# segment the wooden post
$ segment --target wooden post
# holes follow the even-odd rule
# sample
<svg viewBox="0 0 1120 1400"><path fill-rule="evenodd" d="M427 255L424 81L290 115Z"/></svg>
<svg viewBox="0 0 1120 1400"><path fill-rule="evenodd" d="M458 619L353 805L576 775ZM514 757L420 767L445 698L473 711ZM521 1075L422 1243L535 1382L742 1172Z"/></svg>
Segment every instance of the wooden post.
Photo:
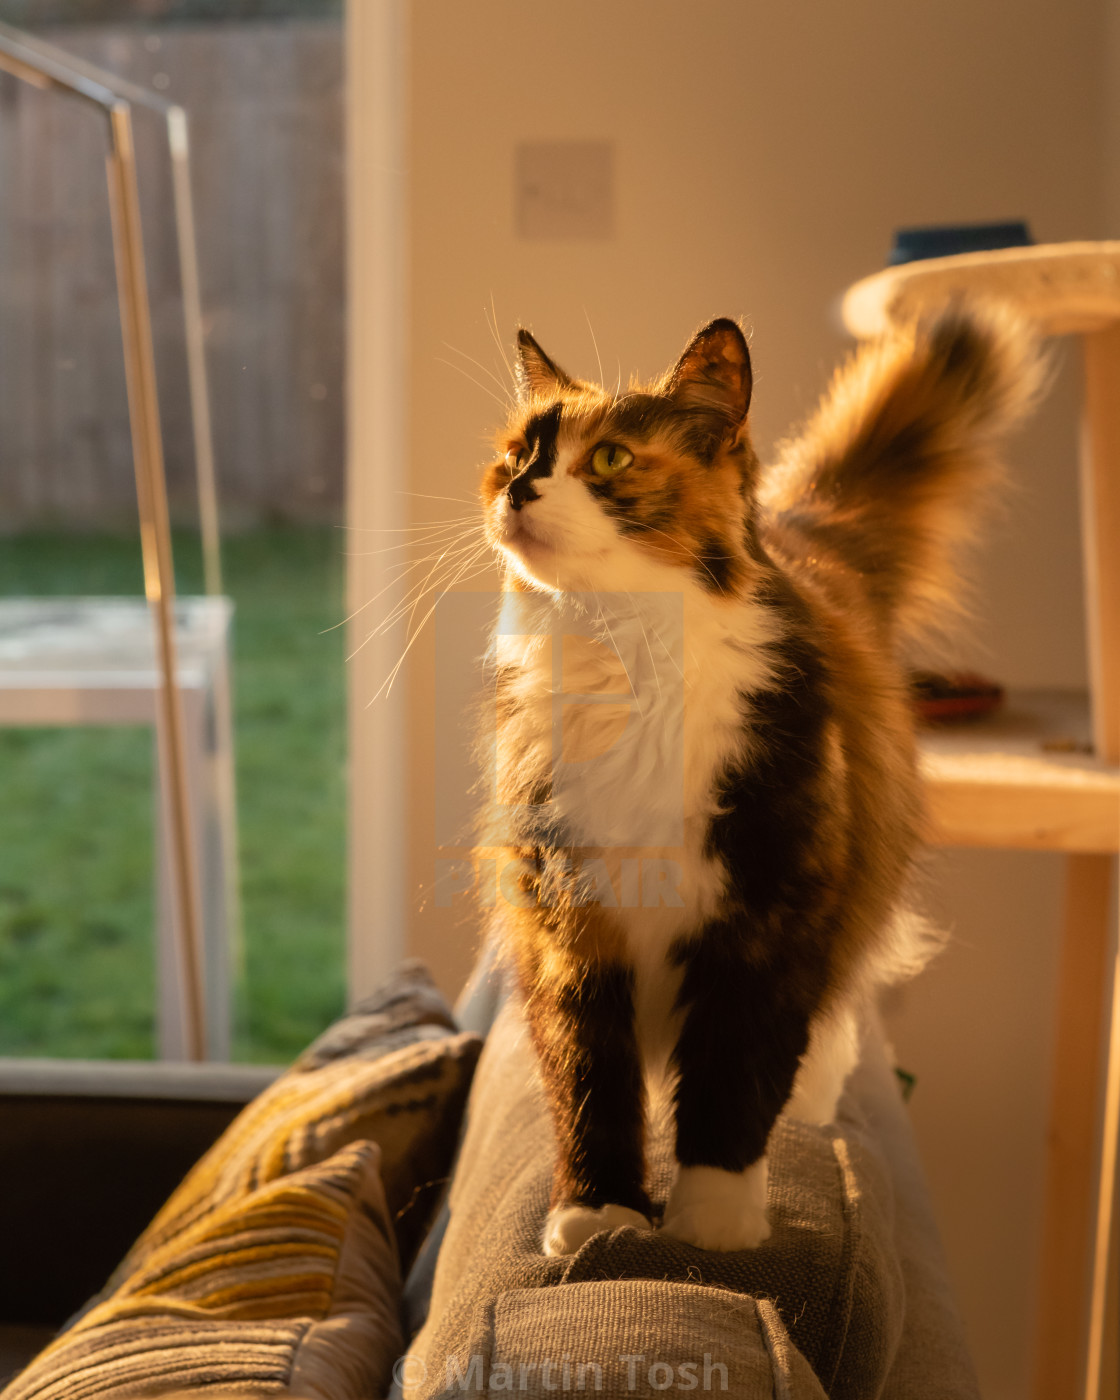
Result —
<svg viewBox="0 0 1120 1400"><path fill-rule="evenodd" d="M1085 400L1081 460L1082 534L1084 555L1094 742L1098 757L1111 764L1120 764L1120 322L1082 337L1085 372Z"/></svg>
<svg viewBox="0 0 1120 1400"><path fill-rule="evenodd" d="M1120 1118L1120 973L1111 910L1113 856L1081 855L1069 859L1048 1151L1048 1169L1034 1391L1039 1400L1068 1396L1099 1400L1105 1345L1116 1345L1115 1322L1109 1335L1109 1274ZM1120 324L1084 335L1085 397L1081 459L1081 502L1094 747L1099 758L1113 765L1120 763Z"/></svg>
<svg viewBox="0 0 1120 1400"><path fill-rule="evenodd" d="M1038 1400L1077 1400L1086 1366L1086 1324L1091 1294L1090 1256L1094 1234L1094 1196L1097 1179L1100 1078L1090 1070L1100 1063L1100 1045L1106 1009L1102 993L1109 969L1112 856L1080 854L1068 857L1057 1008L1057 1024L1047 1145L1047 1169L1040 1282L1035 1337L1034 1397Z"/></svg>
<svg viewBox="0 0 1120 1400"><path fill-rule="evenodd" d="M1110 764L1120 764L1120 323L1084 336L1085 388L1082 463L1083 534L1086 564L1094 742L1098 755ZM1100 1152L1092 1220L1090 1302L1086 1400L1099 1400L1106 1348L1111 1348L1113 1367L1118 1340L1117 1316L1120 1297L1109 1297L1109 1263L1116 1225L1114 1216L1120 1124L1120 945L1107 908L1102 914L1103 942L1111 952L1098 996L1108 1029L1103 1077L1103 1109L1100 1114Z"/></svg>

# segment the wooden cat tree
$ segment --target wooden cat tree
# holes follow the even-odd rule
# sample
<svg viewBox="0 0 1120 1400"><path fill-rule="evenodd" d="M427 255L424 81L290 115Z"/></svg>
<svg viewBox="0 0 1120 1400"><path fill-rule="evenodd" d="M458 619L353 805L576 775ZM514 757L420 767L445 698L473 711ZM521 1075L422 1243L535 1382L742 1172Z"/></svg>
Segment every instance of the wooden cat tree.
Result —
<svg viewBox="0 0 1120 1400"><path fill-rule="evenodd" d="M1079 336L1086 370L1080 472L1085 591L1091 682L1087 705L1054 695L1013 695L1008 717L924 746L923 759L936 840L943 845L1051 850L1067 853L1068 867L1049 1134L1046 1200L1034 1378L1035 1400L1103 1400L1102 1374L1115 1376L1116 1317L1120 1304L1115 1275L1117 1143L1120 1132L1120 980L1112 900L1113 869L1120 846L1120 241L1039 246L939 258L890 268L852 286L843 301L844 322L857 337L877 335L896 319L936 310L962 295L1002 300L1015 306L1048 334ZM1092 755L1047 751L1045 740L1076 734L1079 720L1092 744Z"/></svg>

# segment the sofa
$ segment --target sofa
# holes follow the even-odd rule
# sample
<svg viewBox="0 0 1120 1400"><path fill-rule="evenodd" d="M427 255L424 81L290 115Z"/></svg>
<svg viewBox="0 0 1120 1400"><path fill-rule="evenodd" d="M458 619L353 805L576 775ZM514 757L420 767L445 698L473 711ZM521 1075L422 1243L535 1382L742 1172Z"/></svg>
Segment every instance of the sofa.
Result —
<svg viewBox="0 0 1120 1400"><path fill-rule="evenodd" d="M294 1066L245 1103L198 1101L154 1119L153 1099L118 1100L99 1130L92 1114L55 1113L73 1129L20 1143L30 1124L26 1102L15 1145L0 1157L7 1202L35 1152L63 1159L34 1205L47 1234L37 1234L28 1211L19 1250L38 1254L36 1303L16 1285L2 1295L8 1325L56 1327L98 1273L110 1278L61 1335L2 1391L3 1400L170 1393L303 1396L303 1400L414 1399L506 1390L534 1397L581 1389L612 1397L691 1389L796 1400L978 1396L902 1097L879 1029L871 1027L835 1124L823 1129L781 1120L771 1143L771 1240L744 1254L709 1254L655 1233L623 1229L595 1236L570 1258L546 1258L538 1249L551 1172L551 1132L517 1004L492 951L485 954L453 1018L422 968L413 964L322 1036ZM115 1194L111 1168L83 1184L89 1133L126 1164ZM651 1148L650 1195L663 1203L672 1171L670 1145L662 1132ZM88 1239L78 1223L94 1199L115 1227ZM160 1192L171 1196L130 1249L127 1240ZM201 1160L178 1186L171 1179L200 1151ZM5 1245L5 1275L20 1262Z"/></svg>

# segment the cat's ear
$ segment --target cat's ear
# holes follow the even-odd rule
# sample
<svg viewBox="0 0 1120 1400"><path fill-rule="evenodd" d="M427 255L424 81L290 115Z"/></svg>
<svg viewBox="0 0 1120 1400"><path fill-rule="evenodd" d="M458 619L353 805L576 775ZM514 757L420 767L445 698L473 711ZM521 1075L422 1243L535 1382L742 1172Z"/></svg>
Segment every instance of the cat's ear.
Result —
<svg viewBox="0 0 1120 1400"><path fill-rule="evenodd" d="M572 379L550 359L528 330L520 328L517 334L518 358L517 379L522 398L535 393L546 394L560 388L569 388L573 386Z"/></svg>
<svg viewBox="0 0 1120 1400"><path fill-rule="evenodd" d="M690 341L676 365L666 378L664 391L684 409L707 412L724 421L728 432L736 430L746 418L752 391L752 375L749 351L743 332L735 322L726 318L719 318L704 326Z"/></svg>

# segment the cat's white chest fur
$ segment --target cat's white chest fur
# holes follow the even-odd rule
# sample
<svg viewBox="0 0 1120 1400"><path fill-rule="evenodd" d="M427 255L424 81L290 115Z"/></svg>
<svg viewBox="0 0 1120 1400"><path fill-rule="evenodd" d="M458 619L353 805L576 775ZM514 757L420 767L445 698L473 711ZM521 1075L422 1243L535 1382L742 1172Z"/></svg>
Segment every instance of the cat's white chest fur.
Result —
<svg viewBox="0 0 1120 1400"><path fill-rule="evenodd" d="M726 879L723 865L704 851L710 819L719 811L718 786L729 765L750 756L750 696L772 683L768 645L778 630L771 612L752 600L713 598L694 584L681 589L678 574L676 592L599 594L591 607L582 594L576 606L563 595L509 595L498 629L498 658L512 667L514 705L506 718L506 750L549 770L552 780L550 819L564 841L598 862L600 900L625 932L635 983L637 1033L647 1063L654 1069L670 1050L677 979L667 955L674 940L699 928L716 909Z"/></svg>

